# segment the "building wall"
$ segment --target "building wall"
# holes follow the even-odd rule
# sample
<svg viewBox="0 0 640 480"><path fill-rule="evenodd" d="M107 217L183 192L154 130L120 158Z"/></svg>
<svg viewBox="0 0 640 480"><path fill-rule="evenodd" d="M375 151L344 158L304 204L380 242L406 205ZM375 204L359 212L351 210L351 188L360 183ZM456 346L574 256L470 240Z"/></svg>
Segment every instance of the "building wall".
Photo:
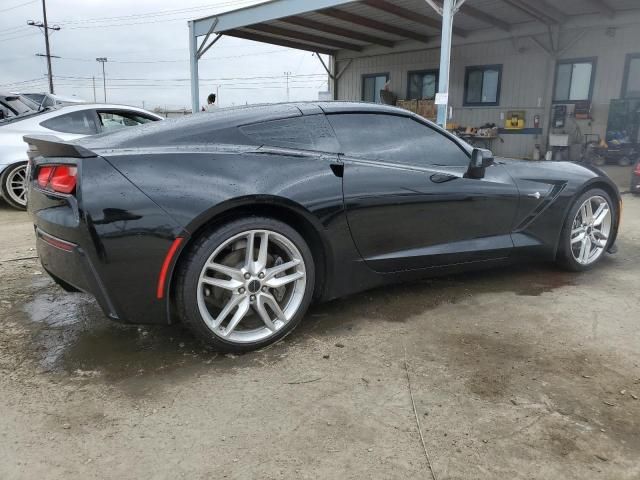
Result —
<svg viewBox="0 0 640 480"><path fill-rule="evenodd" d="M502 127L507 112L513 110L526 110L526 127L533 127L534 115L540 115L542 131L544 133L551 107L556 59L549 54L532 39L525 37L452 47L452 58L449 102L453 110L450 121L464 126L479 126L490 121ZM581 142L585 133L597 133L604 137L607 120L609 100L620 97L626 54L640 52L640 25L627 25L612 29L594 28L566 32L560 35L560 52L556 60L591 57L597 57L592 100L592 121L567 119L565 131L571 134L575 142ZM407 73L412 70L437 69L439 65L439 47L409 52L359 56L351 53L339 55L336 60L338 72L351 57L352 61L338 82L338 100L361 100L362 74L389 73L391 90L402 99L407 95ZM503 64L500 105L493 107L463 107L465 66ZM545 135L519 134L503 134L502 141L495 141L491 147L497 155L527 158L531 156L535 144L546 144ZM538 37L540 41L548 43L548 39Z"/></svg>

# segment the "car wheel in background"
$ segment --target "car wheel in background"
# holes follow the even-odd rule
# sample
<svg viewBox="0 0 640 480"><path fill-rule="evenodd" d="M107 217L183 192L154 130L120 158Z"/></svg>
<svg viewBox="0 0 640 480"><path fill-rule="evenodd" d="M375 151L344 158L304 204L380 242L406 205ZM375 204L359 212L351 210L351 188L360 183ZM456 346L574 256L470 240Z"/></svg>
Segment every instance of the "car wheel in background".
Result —
<svg viewBox="0 0 640 480"><path fill-rule="evenodd" d="M189 250L186 257L180 264L176 285L175 299L183 321L204 341L218 350L239 352L254 350L273 343L287 335L299 324L311 301L314 289L315 267L311 251L299 233L288 225L274 219L263 217L248 217L221 226L202 235Z"/></svg>
<svg viewBox="0 0 640 480"><path fill-rule="evenodd" d="M617 161L617 164L620 166L630 166L632 163L631 159L627 156L622 156L624 157L620 157Z"/></svg>
<svg viewBox="0 0 640 480"><path fill-rule="evenodd" d="M575 202L570 210L562 230L558 257L558 261L567 268L574 271L586 270L594 266L603 256L610 244L610 240L614 225L615 207L609 195L603 190L595 188L583 193Z"/></svg>
<svg viewBox="0 0 640 480"><path fill-rule="evenodd" d="M0 177L0 184L2 196L8 204L17 209L26 210L26 202L27 186L26 178L27 162L21 162L9 166L5 169Z"/></svg>
<svg viewBox="0 0 640 480"><path fill-rule="evenodd" d="M594 153L591 157L591 164L597 166L602 166L606 165L606 158L600 154Z"/></svg>

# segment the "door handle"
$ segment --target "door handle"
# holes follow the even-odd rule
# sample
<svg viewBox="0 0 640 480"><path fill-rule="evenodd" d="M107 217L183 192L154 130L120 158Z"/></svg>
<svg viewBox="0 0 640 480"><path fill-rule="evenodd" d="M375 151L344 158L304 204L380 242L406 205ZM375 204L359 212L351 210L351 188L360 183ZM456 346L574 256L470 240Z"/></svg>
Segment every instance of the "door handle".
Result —
<svg viewBox="0 0 640 480"><path fill-rule="evenodd" d="M432 175L431 174L430 180L435 183L444 183L458 178L457 176L449 174L443 173L436 173Z"/></svg>

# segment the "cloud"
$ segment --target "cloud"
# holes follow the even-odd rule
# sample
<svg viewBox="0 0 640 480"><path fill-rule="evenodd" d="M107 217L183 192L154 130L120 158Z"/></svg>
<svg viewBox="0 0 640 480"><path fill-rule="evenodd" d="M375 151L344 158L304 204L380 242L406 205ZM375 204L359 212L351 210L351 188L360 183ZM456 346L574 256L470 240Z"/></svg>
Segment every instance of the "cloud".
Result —
<svg viewBox="0 0 640 480"><path fill-rule="evenodd" d="M103 101L102 70L95 57L107 57L106 70L107 100L112 103L143 105L150 109L159 106L177 108L190 106L190 95L187 21L236 7L258 2L251 0L182 0L179 4L169 0L139 0L135 2L120 0L47 0L47 12L50 25L58 25L62 28L50 36L52 54L61 57L52 59L55 91L66 96L74 95L92 101L94 97L93 78L97 101ZM283 72L290 72L290 100L316 100L318 91L327 89L326 74L314 54L224 36L202 58L199 65L201 104L209 92L218 92L221 106L286 100L286 79ZM44 52L44 39L39 29L25 25L28 20L42 21L41 1L4 0L1 7L11 9L0 14L0 42L3 52L0 65L0 89L14 91L43 91L47 89L45 59L34 54Z"/></svg>

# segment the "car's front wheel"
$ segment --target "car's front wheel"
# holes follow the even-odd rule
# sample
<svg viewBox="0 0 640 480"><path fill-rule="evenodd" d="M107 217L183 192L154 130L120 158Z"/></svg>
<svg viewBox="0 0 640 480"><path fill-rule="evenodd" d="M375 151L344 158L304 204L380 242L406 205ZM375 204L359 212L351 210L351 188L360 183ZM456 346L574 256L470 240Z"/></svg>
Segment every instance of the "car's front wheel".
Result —
<svg viewBox="0 0 640 480"><path fill-rule="evenodd" d="M0 177L0 187L2 192L2 196L8 204L17 209L25 210L27 202L26 196L27 194L27 185L26 178L27 162L21 162L9 166L3 171Z"/></svg>
<svg viewBox="0 0 640 480"><path fill-rule="evenodd" d="M266 346L284 337L299 324L311 301L314 287L315 269L311 250L298 232L285 223L267 217L248 217L224 225L201 236L190 249L180 268L176 284L176 301L183 320L201 339L220 351L248 351Z"/></svg>
<svg viewBox="0 0 640 480"><path fill-rule="evenodd" d="M587 191L576 200L569 212L562 231L558 259L561 264L570 269L576 271L586 270L594 266L603 256L610 244L614 227L614 204L607 192L596 188Z"/></svg>

